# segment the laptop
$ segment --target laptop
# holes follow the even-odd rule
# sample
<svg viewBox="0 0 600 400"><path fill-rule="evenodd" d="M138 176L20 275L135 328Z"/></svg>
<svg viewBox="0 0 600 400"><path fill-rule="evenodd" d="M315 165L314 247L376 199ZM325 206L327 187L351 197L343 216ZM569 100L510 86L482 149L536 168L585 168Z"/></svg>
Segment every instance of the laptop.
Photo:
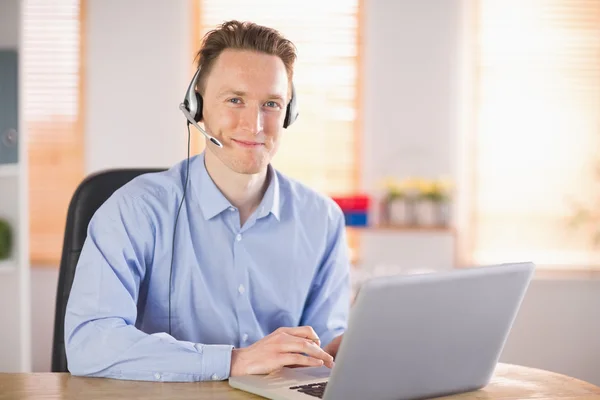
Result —
<svg viewBox="0 0 600 400"><path fill-rule="evenodd" d="M348 326L337 355L335 368L319 367L284 368L267 375L250 375L230 378L229 383L232 387L274 400L345 399L414 399L435 397L472 391L482 388L489 383L533 274L535 266L532 262L492 265L415 275L402 275L374 278L363 284L351 310Z"/></svg>

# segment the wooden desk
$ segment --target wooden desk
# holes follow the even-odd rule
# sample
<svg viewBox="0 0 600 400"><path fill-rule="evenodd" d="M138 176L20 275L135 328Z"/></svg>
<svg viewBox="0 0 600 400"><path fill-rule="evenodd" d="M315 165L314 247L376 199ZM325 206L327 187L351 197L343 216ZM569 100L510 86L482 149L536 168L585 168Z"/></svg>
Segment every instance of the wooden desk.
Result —
<svg viewBox="0 0 600 400"><path fill-rule="evenodd" d="M177 383L165 383L126 381L107 379L74 377L68 374L34 373L32 374L0 374L0 399L84 399L88 400L107 399L141 399L145 400L160 399L169 399L220 400L259 399L261 398L229 387L227 382ZM482 390L443 398L444 399L476 399L480 400L499 399L504 400L523 399L549 400L563 399L600 400L600 387L566 376L550 372L518 366L499 364L492 382Z"/></svg>

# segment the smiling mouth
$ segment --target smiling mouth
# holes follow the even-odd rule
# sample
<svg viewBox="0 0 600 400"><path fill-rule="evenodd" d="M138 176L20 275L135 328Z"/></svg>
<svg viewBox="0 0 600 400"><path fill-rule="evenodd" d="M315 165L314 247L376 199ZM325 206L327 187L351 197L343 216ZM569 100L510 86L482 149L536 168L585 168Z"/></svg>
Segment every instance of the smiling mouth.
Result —
<svg viewBox="0 0 600 400"><path fill-rule="evenodd" d="M254 148L264 146L264 143L254 142L250 141L246 141L237 139L232 139L232 141L239 145L243 147Z"/></svg>

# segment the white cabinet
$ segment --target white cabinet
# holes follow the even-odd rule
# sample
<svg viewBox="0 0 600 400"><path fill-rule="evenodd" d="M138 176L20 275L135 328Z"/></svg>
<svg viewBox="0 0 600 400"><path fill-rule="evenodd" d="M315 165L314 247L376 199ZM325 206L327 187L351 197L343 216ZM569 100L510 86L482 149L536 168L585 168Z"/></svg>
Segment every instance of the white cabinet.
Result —
<svg viewBox="0 0 600 400"><path fill-rule="evenodd" d="M435 271L451 269L457 267L457 242L456 233L453 228L419 227L351 227L348 232L357 232L359 243L355 265L364 274L373 275L387 275L401 273L413 273L423 271Z"/></svg>
<svg viewBox="0 0 600 400"><path fill-rule="evenodd" d="M426 273L431 272L449 270L457 267L457 237L455 229L451 228L421 227L384 227L373 226L369 227L347 227L349 233L358 235L358 243L357 254L355 255L351 272L353 298L364 281L374 277L388 276L402 274Z"/></svg>

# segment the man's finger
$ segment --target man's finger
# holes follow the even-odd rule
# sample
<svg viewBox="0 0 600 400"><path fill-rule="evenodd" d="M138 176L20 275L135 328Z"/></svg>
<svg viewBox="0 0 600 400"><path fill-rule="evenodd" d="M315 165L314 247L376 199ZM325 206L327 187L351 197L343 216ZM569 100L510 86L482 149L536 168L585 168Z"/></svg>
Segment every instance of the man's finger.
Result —
<svg viewBox="0 0 600 400"><path fill-rule="evenodd" d="M303 366L307 367L314 366L320 366L324 364L322 360L295 353L285 353L280 356L279 360L282 366Z"/></svg>
<svg viewBox="0 0 600 400"><path fill-rule="evenodd" d="M311 340L317 344L320 348L321 342L318 336L311 326L304 326L300 327L283 327L279 329L283 332L293 336L299 337Z"/></svg>
<svg viewBox="0 0 600 400"><path fill-rule="evenodd" d="M313 341L289 335L286 341L281 344L280 351L286 353L300 353L318 359L323 360L324 364L331 368L334 360L332 356L321 348L315 343Z"/></svg>

